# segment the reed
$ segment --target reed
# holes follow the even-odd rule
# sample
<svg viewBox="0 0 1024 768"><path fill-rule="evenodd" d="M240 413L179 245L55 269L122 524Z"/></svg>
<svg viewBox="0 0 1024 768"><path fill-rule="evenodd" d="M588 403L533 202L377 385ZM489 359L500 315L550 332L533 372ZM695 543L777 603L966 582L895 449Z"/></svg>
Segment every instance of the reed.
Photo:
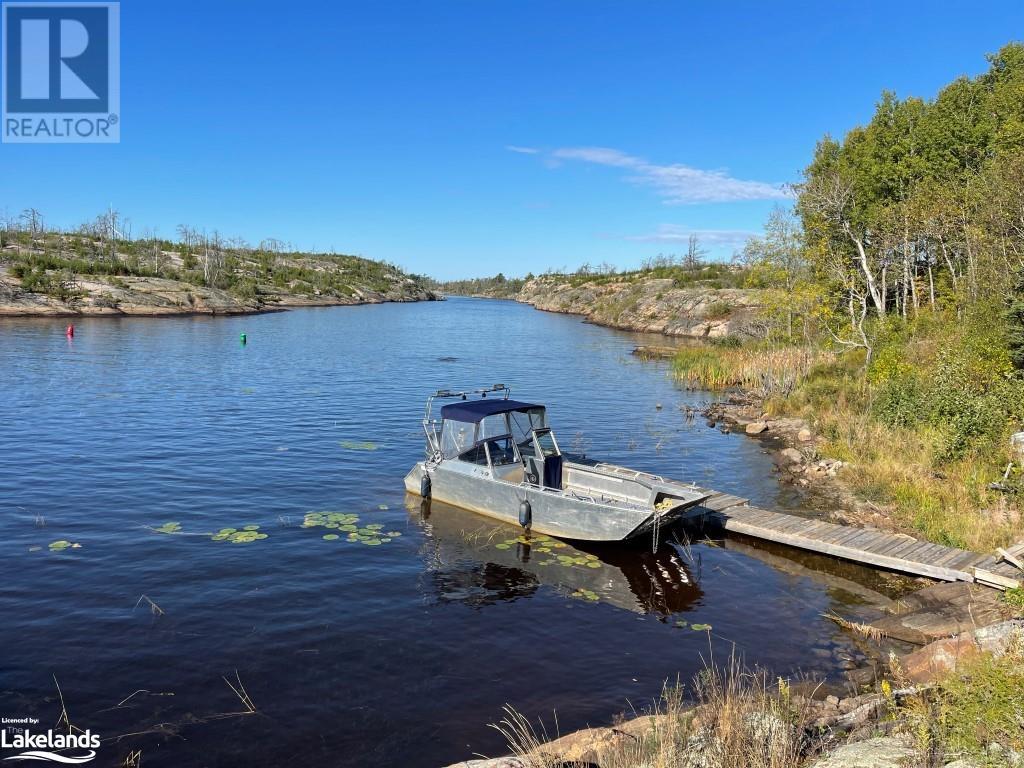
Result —
<svg viewBox="0 0 1024 768"><path fill-rule="evenodd" d="M673 372L676 377L693 389L718 390L738 388L753 392L764 398L789 395L816 363L820 362L831 353L806 347L770 347L753 345L737 347L713 346L684 347L678 351L673 361Z"/></svg>

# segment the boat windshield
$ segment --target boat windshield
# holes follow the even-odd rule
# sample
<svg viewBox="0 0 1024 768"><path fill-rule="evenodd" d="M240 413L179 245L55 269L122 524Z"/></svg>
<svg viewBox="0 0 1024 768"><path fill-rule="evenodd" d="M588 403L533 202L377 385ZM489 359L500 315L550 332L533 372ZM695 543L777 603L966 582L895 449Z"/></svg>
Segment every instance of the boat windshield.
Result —
<svg viewBox="0 0 1024 768"><path fill-rule="evenodd" d="M536 441L540 449L545 457L558 455L560 452L551 429L540 430L535 432Z"/></svg>
<svg viewBox="0 0 1024 768"><path fill-rule="evenodd" d="M460 455L474 444L475 423L446 420L443 425L441 440L441 449L444 457L450 458Z"/></svg>
<svg viewBox="0 0 1024 768"><path fill-rule="evenodd" d="M492 466L502 466L520 463L515 450L515 446L512 439L508 434L504 436L490 440L486 443Z"/></svg>
<svg viewBox="0 0 1024 768"><path fill-rule="evenodd" d="M546 425L545 408L536 408L528 411L509 413L509 427L508 431L519 446L521 452L533 455L532 433L533 429L543 429Z"/></svg>

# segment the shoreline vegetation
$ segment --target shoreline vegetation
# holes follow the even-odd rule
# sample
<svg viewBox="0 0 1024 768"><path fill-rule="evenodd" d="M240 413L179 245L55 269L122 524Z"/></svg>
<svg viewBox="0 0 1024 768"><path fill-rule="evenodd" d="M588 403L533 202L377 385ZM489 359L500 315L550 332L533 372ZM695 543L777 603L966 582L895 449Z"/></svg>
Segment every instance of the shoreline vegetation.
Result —
<svg viewBox="0 0 1024 768"><path fill-rule="evenodd" d="M874 526L903 531L932 542L985 552L1023 541L1024 451L1014 436L1024 428L1024 45L1011 43L989 58L989 69L978 77L956 79L930 100L883 93L870 121L839 140L824 136L794 193L794 207L772 213L763 236L749 240L723 280L721 272L699 286L702 264L685 258L623 274L590 270L441 286L442 290L514 299L554 311L575 312L604 325L702 338L706 343L671 350L672 374L690 388L721 392L724 402L709 407L709 426L738 427L751 436L782 438L794 455L783 477L807 486L814 471L833 479ZM550 741L514 711L497 727L507 736L512 757L457 765L544 768L569 764L706 768L809 766L817 768L1024 766L1024 590L999 591L962 583L931 586L897 601L890 615L864 626L836 617L838 624L881 650L892 637L920 646L910 654L881 653L881 664L844 699L791 677L770 678L735 663L727 670L710 667L688 687L670 686L652 714ZM659 308L653 295L671 293L671 306ZM755 299L740 303L728 291L745 292ZM919 631L947 611L949 619Z"/></svg>
<svg viewBox="0 0 1024 768"><path fill-rule="evenodd" d="M115 210L104 214L70 232L46 227L41 213L27 208L19 216L0 221L0 316L131 316L232 315L279 311L296 307L439 300L423 276L408 274L392 264L346 255L299 252L277 239L266 239L255 247L239 239L226 239L216 232L209 235L189 226L178 226L176 241L152 237L133 238L125 232L129 225Z"/></svg>

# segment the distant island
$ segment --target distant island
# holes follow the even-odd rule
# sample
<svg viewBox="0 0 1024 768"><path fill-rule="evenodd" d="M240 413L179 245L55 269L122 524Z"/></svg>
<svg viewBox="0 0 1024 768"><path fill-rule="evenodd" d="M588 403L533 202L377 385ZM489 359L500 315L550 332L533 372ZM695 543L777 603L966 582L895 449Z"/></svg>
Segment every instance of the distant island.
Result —
<svg viewBox="0 0 1024 768"><path fill-rule="evenodd" d="M122 315L154 316L192 314L226 315L274 311L293 307L347 305L392 302L430 301L440 299L425 277L407 273L392 264L349 255L300 252L275 239L263 240L258 246L181 225L174 241L151 237L134 239L124 234L125 222L116 211L109 212L72 232L44 227L42 215L32 208L0 225L0 316L73 316Z"/></svg>

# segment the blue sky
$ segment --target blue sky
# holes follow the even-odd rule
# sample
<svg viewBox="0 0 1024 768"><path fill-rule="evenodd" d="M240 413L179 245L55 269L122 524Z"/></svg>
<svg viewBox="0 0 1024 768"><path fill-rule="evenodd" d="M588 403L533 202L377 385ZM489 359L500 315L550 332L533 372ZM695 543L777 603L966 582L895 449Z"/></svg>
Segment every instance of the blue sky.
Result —
<svg viewBox="0 0 1024 768"><path fill-rule="evenodd" d="M779 185L797 180L818 138L828 131L837 136L868 118L882 89L928 97L956 76L985 70L985 54L1024 36L1024 3L910 2L705 3L632 0L296 2L126 0L122 5L122 141L116 145L0 145L0 213L36 207L56 226L74 226L112 205L131 219L134 234L171 236L180 222L256 242L272 236L304 248L356 253L443 278L532 272L606 261L626 268L659 253L679 253L693 231L720 257L726 259L784 198Z"/></svg>

